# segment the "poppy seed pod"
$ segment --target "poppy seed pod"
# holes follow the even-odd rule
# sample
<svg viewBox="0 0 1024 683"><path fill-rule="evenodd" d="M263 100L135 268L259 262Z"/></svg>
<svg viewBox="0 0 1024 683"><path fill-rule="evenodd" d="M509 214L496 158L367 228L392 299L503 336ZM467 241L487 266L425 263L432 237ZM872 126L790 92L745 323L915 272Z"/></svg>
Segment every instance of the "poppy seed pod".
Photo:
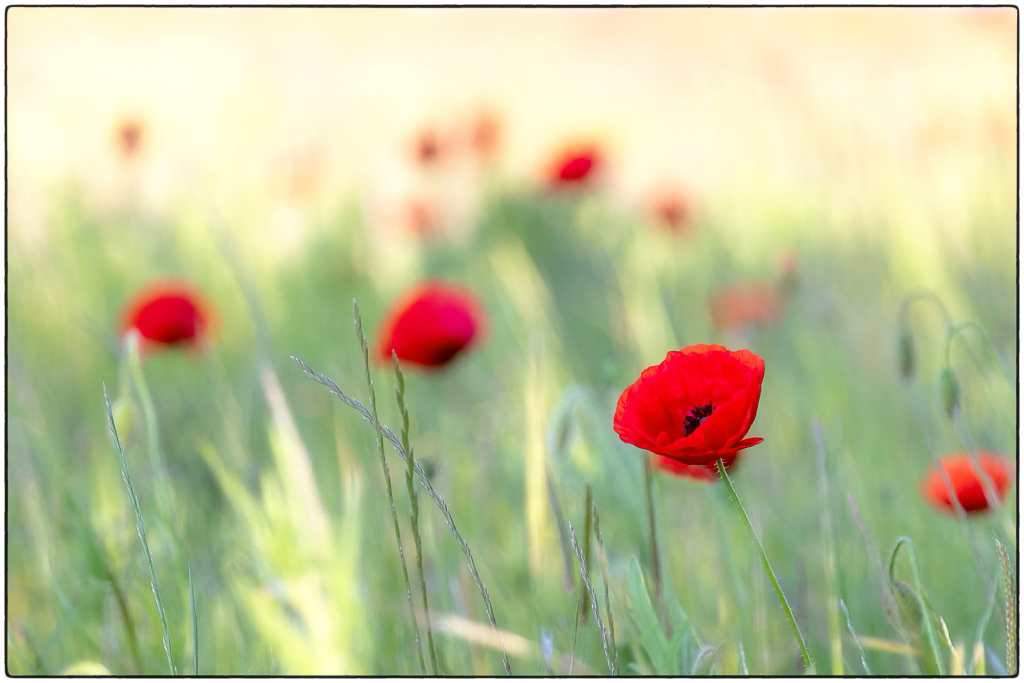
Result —
<svg viewBox="0 0 1024 683"><path fill-rule="evenodd" d="M948 416L952 419L960 406L960 390L958 381L950 366L946 366L940 371L937 382L939 395L942 406Z"/></svg>
<svg viewBox="0 0 1024 683"><path fill-rule="evenodd" d="M898 366L901 377L905 380L909 380L913 378L915 370L915 358L914 353L913 340L909 330L904 329L900 331L897 341L897 358Z"/></svg>

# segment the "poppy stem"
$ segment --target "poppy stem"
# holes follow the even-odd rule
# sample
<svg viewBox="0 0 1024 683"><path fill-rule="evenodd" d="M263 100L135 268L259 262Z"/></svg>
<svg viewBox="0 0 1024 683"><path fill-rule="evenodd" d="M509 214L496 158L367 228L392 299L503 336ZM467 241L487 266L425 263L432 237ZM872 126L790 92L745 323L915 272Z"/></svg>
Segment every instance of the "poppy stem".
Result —
<svg viewBox="0 0 1024 683"><path fill-rule="evenodd" d="M730 496L746 526L749 533L758 549L764 568L785 611L798 642L807 672L814 672L814 666L807 649L806 645L787 600L772 569L765 550L752 525L749 518L736 493L723 461L720 457L717 461L717 467L723 482L728 491Z"/></svg>
<svg viewBox="0 0 1024 683"><path fill-rule="evenodd" d="M925 288L921 288L910 291L906 294L901 303L897 318L897 325L901 327L905 326L906 318L910 305L916 301L921 300L928 300L935 304L942 316L948 328L951 323L951 318L947 309L939 296L934 292Z"/></svg>
<svg viewBox="0 0 1024 683"><path fill-rule="evenodd" d="M654 584L656 598L660 604L662 596L662 583L660 563L660 558L657 541L657 535L653 496L653 473L649 458L644 457L645 490L651 550L652 568L652 576Z"/></svg>
<svg viewBox="0 0 1024 683"><path fill-rule="evenodd" d="M152 398L147 386L141 364L139 346L140 340L137 332L129 332L126 342L126 359L130 381L134 388L140 404L146 429L147 449L154 478L156 482L155 495L161 520L168 527L172 526L173 493L166 467L160 448L160 438L157 418Z"/></svg>

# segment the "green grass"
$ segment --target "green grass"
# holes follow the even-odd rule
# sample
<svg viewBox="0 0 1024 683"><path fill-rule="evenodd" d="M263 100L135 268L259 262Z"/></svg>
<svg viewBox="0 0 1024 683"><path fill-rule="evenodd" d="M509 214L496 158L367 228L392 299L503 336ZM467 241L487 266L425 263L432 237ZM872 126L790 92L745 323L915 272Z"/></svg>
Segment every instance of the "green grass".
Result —
<svg viewBox="0 0 1024 683"><path fill-rule="evenodd" d="M97 664L115 675L168 672L161 619L166 616L170 660L180 674L420 674L422 662L401 565L373 427L288 359L293 355L368 406L362 353L352 329L351 301L357 299L369 342L394 295L427 275L472 286L491 317L486 341L441 374L404 369L411 450L472 554L478 578L471 575L464 548L417 480L423 583L412 556L412 509L406 487L394 485L394 502L419 626L428 603L439 674L502 674L502 645L516 675L607 674L611 662L620 674L794 674L802 669L800 651L743 525L721 488L656 472L654 486L663 596L654 591L642 456L611 431L615 400L643 369L688 343L721 343L761 354L767 369L758 417L751 432L766 441L747 452L731 476L798 621L818 673L903 675L925 670L924 649L935 639L945 672L952 662L938 617L971 663L979 628L989 674L1007 668L1006 619L990 618L992 583L1003 567L994 537L1015 557L1017 532L995 514L958 521L923 502L918 486L934 457L967 449L966 440L1013 458L1016 440L1015 389L977 335L964 331L950 358L962 386L963 423L955 426L943 413L934 385L943 362L944 322L924 303L909 312L917 374L905 383L896 369L897 312L906 293L924 287L938 294L955 321L973 319L986 331L1010 378L1016 378L1015 206L1003 157L962 172L964 222L953 228L927 229L938 210L919 181L905 176L902 193L878 192L855 212L840 194L734 189L712 197L690 235L668 238L602 193L556 198L519 190L490 190L467 242L405 245L412 258L387 264L357 201L327 207L310 224L303 254L277 264L243 226L260 205L227 209L224 222L270 332L266 342L219 240L209 205L187 200L160 218L94 208L72 187L48 198L48 238L41 248L9 239L8 380L8 672L53 674ZM142 358L174 507L164 519L143 405L120 376L119 307L138 286L171 273L189 279L216 304L220 331L205 355L171 352ZM771 276L784 250L799 258L799 284L780 323L739 334L713 331L706 301L721 285ZM886 567L897 539L912 539L918 566L896 570L909 586L920 585L936 618L920 658L900 653L914 643L887 616ZM380 422L400 435L403 425L391 364L370 365ZM602 544L589 540L590 619L578 625L588 485L600 517ZM102 384L122 411L123 464L108 436ZM565 583L566 550L552 499L578 542L571 591ZM129 472L148 538L144 548L121 471ZM382 444L394 478L408 472L390 443ZM1016 520L1016 490L1005 502L1006 520ZM159 585L161 612L149 585Z"/></svg>

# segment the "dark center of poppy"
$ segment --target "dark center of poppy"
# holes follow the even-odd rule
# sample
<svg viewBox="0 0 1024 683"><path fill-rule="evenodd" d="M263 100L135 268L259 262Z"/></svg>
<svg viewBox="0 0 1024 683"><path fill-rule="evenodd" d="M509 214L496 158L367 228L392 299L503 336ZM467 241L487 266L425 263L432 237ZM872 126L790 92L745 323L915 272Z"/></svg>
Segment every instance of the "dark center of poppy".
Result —
<svg viewBox="0 0 1024 683"><path fill-rule="evenodd" d="M689 436L699 427L704 420L712 414L713 410L713 405L709 403L705 405L694 407L684 419L684 436Z"/></svg>

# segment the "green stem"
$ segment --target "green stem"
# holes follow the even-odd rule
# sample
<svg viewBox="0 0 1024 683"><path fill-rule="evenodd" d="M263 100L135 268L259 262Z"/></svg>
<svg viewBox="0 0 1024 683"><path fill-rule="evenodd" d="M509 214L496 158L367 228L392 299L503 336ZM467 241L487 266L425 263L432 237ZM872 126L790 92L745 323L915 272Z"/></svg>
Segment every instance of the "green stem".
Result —
<svg viewBox="0 0 1024 683"><path fill-rule="evenodd" d="M160 450L158 424L151 396L144 378L139 354L139 338L136 332L130 332L126 342L129 373L141 406L147 434L147 447L151 468L157 483L155 492L161 519L166 524L171 524L172 494L167 472Z"/></svg>
<svg viewBox="0 0 1024 683"><path fill-rule="evenodd" d="M1016 388L1016 383L1004 366L993 342L986 329L981 325L973 320L965 320L947 326L944 349L945 365L950 366L950 350L953 341L961 331L970 328L979 332L1000 369L1004 378L1010 383L1011 387Z"/></svg>
<svg viewBox="0 0 1024 683"><path fill-rule="evenodd" d="M929 300L936 304L942 314L947 326L951 324L951 318L945 306L940 298L933 291L926 289L920 289L909 292L905 295L901 304L897 320L898 326L902 327L911 304L919 300Z"/></svg>
<svg viewBox="0 0 1024 683"><path fill-rule="evenodd" d="M649 458L644 457L645 493L647 507L650 541L653 579L656 598L660 606L662 595L662 585L659 550L658 551L656 524L653 496L653 473Z"/></svg>
<svg viewBox="0 0 1024 683"><path fill-rule="evenodd" d="M730 496L759 552L764 568L783 607L799 645L805 663L805 667L809 672L813 670L813 664L804 641L790 607L772 569L763 545L757 535L736 493L723 461L720 457L716 462L720 475Z"/></svg>

